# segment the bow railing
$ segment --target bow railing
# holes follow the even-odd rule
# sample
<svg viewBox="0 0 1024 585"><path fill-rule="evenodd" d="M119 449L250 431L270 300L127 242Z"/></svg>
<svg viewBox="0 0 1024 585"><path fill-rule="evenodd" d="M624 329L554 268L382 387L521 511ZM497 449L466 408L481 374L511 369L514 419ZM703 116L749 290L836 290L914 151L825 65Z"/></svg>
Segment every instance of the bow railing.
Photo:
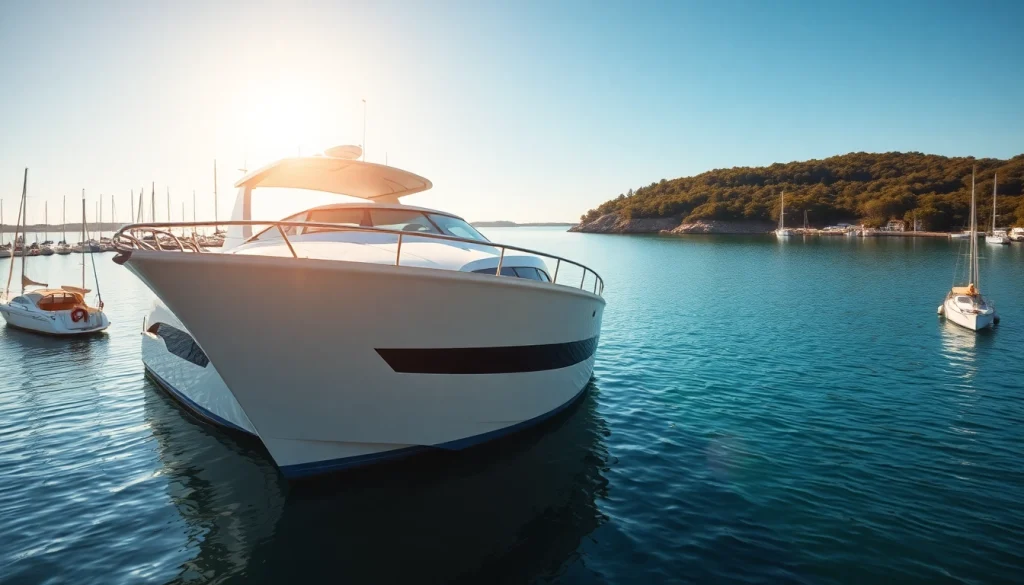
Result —
<svg viewBox="0 0 1024 585"><path fill-rule="evenodd" d="M360 226L352 226L321 222L295 221L268 221L234 220L235 221L142 223L130 224L122 227L113 235L113 243L120 256L114 260L120 263L126 262L133 250L144 250L195 253L208 253L209 249L201 243L208 237L197 234L196 228L236 226L265 227L261 231L244 240L243 244L252 242L275 228L292 256L296 260L299 256L286 230L290 228L314 228L318 231L359 232L396 235L397 241L394 266L401 266L402 244L406 238L441 240L500 250L494 276L500 276L507 250L525 253L556 261L550 283L585 290L603 296L604 282L598 273L583 264L551 254L516 246L428 232L415 232ZM557 282L562 264L578 267L582 272L579 284ZM593 287L586 286L588 275L593 275ZM175 235L172 230L182 230L180 235ZM192 232L186 235L186 229Z"/></svg>

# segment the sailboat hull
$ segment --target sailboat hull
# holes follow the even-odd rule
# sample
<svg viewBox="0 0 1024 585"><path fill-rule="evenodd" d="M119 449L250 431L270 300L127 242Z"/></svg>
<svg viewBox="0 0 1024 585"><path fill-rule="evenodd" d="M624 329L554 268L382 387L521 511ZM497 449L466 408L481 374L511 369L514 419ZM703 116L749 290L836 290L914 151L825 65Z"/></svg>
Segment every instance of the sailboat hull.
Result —
<svg viewBox="0 0 1024 585"><path fill-rule="evenodd" d="M990 327L994 324L996 315L994 309L987 312L966 312L961 310L956 304L954 300L951 298L944 301L943 306L943 314L947 320L955 324L970 330L975 331L981 330Z"/></svg>
<svg viewBox="0 0 1024 585"><path fill-rule="evenodd" d="M37 333L62 336L69 335L81 335L101 332L109 326L109 321L103 313L90 314L84 322L76 323L71 319L70 311L63 311L51 312L20 308L16 303L0 303L0 313L4 318L9 326Z"/></svg>

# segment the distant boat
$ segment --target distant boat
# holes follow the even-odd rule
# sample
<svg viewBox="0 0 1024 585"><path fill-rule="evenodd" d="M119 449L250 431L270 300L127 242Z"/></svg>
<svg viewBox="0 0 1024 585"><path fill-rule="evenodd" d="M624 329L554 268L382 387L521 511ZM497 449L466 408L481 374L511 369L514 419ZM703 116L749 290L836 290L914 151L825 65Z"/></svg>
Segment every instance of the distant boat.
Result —
<svg viewBox="0 0 1024 585"><path fill-rule="evenodd" d="M72 251L72 247L67 244L66 237L66 197L65 195L62 205L62 239L54 247L54 251L59 255L69 255Z"/></svg>
<svg viewBox="0 0 1024 585"><path fill-rule="evenodd" d="M1024 242L1024 227L1014 227L1009 232L1008 236L1011 241L1018 242Z"/></svg>
<svg viewBox="0 0 1024 585"><path fill-rule="evenodd" d="M997 208L996 204L997 192L997 175L994 176L993 191L993 205L992 228L991 232L986 237L986 243L998 245L1008 245L1011 241L1005 230L999 230L996 228Z"/></svg>
<svg viewBox="0 0 1024 585"><path fill-rule="evenodd" d="M950 233L949 236L950 239L966 239L971 237L971 231L964 231L959 233Z"/></svg>
<svg viewBox="0 0 1024 585"><path fill-rule="evenodd" d="M978 259L978 247L974 177L972 173L971 209L969 239L969 258L965 286L953 286L937 312L949 321L966 328L975 331L991 326L999 321L995 309L982 295L980 289L980 277Z"/></svg>
<svg viewBox="0 0 1024 585"><path fill-rule="evenodd" d="M3 241L4 232L3 231L3 211L2 200L0 200L0 258L8 258L12 256L12 246L4 244Z"/></svg>
<svg viewBox="0 0 1024 585"><path fill-rule="evenodd" d="M779 218L779 227L775 231L776 237L791 237L793 234L793 230L785 228L784 221L785 208L784 207L784 190L781 194L781 204Z"/></svg>

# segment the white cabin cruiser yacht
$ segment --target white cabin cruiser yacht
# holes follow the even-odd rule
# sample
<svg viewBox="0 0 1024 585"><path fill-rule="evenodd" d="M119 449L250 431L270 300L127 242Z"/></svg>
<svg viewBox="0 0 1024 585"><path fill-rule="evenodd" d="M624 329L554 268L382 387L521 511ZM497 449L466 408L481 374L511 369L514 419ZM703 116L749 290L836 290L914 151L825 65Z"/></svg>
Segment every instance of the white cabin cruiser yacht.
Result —
<svg viewBox="0 0 1024 585"><path fill-rule="evenodd" d="M582 393L592 375L604 306L602 279L590 269L566 259L491 242L462 219L449 213L400 204L400 198L432 188L429 180L400 169L354 160L353 147L339 147L319 156L284 159L241 178L233 215L222 253L209 253L195 241L180 240L159 228L212 227L212 222L193 224L134 224L116 233L117 261L137 275L161 300L143 322L143 359L146 369L161 386L194 413L212 423L259 436L285 477L302 477L404 456L426 449L461 449L535 424L571 405ZM311 208L280 221L252 221L251 199L265 188L293 188L348 195L365 201ZM167 236L179 245L168 251Z"/></svg>

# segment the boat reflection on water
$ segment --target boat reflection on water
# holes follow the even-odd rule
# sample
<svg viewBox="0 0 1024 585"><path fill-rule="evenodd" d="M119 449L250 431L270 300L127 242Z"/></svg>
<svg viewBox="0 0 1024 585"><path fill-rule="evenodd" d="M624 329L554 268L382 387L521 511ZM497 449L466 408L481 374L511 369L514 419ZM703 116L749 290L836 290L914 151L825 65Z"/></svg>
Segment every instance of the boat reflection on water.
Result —
<svg viewBox="0 0 1024 585"><path fill-rule="evenodd" d="M285 483L259 441L242 436L234 437L212 429L193 419L151 382L144 390L145 417L156 440L158 456L162 465L160 472L167 480L166 487L170 499L185 522L191 527L181 548L198 551L183 568L180 576L222 574L244 571L249 561L249 555L256 542L271 536L284 505Z"/></svg>
<svg viewBox="0 0 1024 585"><path fill-rule="evenodd" d="M966 382L974 379L978 373L977 356L977 348L990 345L997 332L991 328L975 331L967 329L942 319L939 323L941 329L942 353L948 363L947 369L960 379Z"/></svg>
<svg viewBox="0 0 1024 585"><path fill-rule="evenodd" d="M463 452L440 452L288 486L259 442L229 437L192 421L156 388L147 388L146 410L164 462L170 495L184 520L195 528L188 537L197 554L182 567L181 578L191 575L215 576L219 582L349 582L398 583L467 582L524 582L537 577L555 575L576 552L584 538L604 522L595 500L604 495L608 457L604 441L607 427L598 414L594 381L577 405L534 429Z"/></svg>

